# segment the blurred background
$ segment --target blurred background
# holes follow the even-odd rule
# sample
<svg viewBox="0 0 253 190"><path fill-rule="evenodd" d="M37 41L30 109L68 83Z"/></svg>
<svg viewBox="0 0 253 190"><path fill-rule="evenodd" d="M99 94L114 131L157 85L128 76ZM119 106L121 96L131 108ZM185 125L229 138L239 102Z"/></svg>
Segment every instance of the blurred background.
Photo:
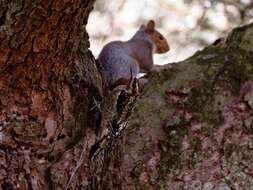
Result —
<svg viewBox="0 0 253 190"><path fill-rule="evenodd" d="M141 24L146 23L150 19L155 20L157 29L167 38L172 50L164 55L155 55L155 64L164 64L184 60L198 50L212 43L217 39L226 35L229 30L236 26L248 23L253 20L253 0L137 0L116 0L112 1L104 0L96 0L95 7L89 18L89 22L87 28L90 37L91 49L95 57L97 57L103 46L110 41L115 40L121 40L125 41L131 38L138 29Z"/></svg>

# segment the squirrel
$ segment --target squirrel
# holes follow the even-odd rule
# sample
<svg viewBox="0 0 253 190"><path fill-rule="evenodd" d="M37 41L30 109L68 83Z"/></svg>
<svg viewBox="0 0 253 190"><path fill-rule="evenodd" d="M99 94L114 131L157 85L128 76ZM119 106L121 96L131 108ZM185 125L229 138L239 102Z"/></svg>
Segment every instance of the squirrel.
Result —
<svg viewBox="0 0 253 190"><path fill-rule="evenodd" d="M130 40L126 41L113 41L105 45L102 50L98 57L98 60L102 66L104 75L107 82L111 91L118 86L128 86L133 78L136 78L139 72L147 72L147 73L156 71L156 68L153 62L153 54L155 53L162 54L167 52L171 49L167 41L163 35L155 29L155 21L151 20L145 25L141 25L139 29Z"/></svg>

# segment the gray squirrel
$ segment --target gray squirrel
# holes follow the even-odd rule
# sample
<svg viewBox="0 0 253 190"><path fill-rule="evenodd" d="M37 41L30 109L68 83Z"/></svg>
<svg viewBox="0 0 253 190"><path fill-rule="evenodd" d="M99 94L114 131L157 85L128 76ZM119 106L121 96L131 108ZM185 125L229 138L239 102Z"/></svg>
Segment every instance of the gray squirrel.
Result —
<svg viewBox="0 0 253 190"><path fill-rule="evenodd" d="M160 54L168 52L170 48L168 43L164 36L155 29L155 23L152 19L146 25L142 25L139 29L130 40L126 41L113 41L105 45L98 57L98 59L103 68L103 72L106 80L111 90L119 86L128 86L133 78L135 78L139 72L153 72L157 70L153 62L153 53L157 53Z"/></svg>

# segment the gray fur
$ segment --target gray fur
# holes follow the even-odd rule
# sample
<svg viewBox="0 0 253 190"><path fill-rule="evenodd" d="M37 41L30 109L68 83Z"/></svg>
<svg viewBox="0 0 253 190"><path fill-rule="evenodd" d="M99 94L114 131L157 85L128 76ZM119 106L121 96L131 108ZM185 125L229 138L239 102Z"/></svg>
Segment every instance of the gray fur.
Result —
<svg viewBox="0 0 253 190"><path fill-rule="evenodd" d="M107 44L102 50L98 58L101 63L103 67L105 76L108 83L110 87L114 85L116 81L123 78L129 80L133 77L134 79L140 71L140 69L144 71L151 71L153 67L153 58L154 44L145 30L141 27L136 33L130 40L125 42L119 41L114 41ZM132 72L132 77L131 75Z"/></svg>

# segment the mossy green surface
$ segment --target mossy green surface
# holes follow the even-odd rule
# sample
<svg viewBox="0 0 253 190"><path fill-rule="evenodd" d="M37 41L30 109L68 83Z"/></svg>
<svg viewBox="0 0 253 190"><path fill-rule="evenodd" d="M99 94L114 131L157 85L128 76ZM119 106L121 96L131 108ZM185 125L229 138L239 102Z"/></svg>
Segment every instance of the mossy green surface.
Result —
<svg viewBox="0 0 253 190"><path fill-rule="evenodd" d="M138 159L141 160L141 158L143 148L148 142L150 154L154 154L154 147L157 145L155 140L151 144L146 139L152 138L159 141L160 159L156 169L159 173L159 178L156 183L161 188L173 182L175 176L182 177L185 171L192 171L205 161L209 159L216 154L221 154L214 147L224 151L224 162L236 152L239 154L247 150L241 147L239 149L233 142L223 147L224 140L219 143L219 133L231 116L224 116L226 106L236 98L241 98L240 91L246 82L253 80L253 24L247 26L235 29L228 35L227 39L219 44L210 46L198 52L188 59L182 62L176 64L170 69L165 70L157 74L149 76L150 82L145 88L139 100L135 111L132 115L130 123L134 125L134 129L131 127L131 133L135 128L135 133L134 138L140 134L137 142L139 149L128 147L126 152L136 151L140 151ZM210 147L210 151L203 152L203 146ZM183 141L187 141L187 148L182 147ZM167 94L168 91L174 91L170 94ZM208 139L206 144L203 139ZM147 131L144 135L141 131ZM247 161L252 160L248 156ZM252 180L247 184L253 184ZM236 113L233 117L237 117ZM137 174L136 178L140 177Z"/></svg>

